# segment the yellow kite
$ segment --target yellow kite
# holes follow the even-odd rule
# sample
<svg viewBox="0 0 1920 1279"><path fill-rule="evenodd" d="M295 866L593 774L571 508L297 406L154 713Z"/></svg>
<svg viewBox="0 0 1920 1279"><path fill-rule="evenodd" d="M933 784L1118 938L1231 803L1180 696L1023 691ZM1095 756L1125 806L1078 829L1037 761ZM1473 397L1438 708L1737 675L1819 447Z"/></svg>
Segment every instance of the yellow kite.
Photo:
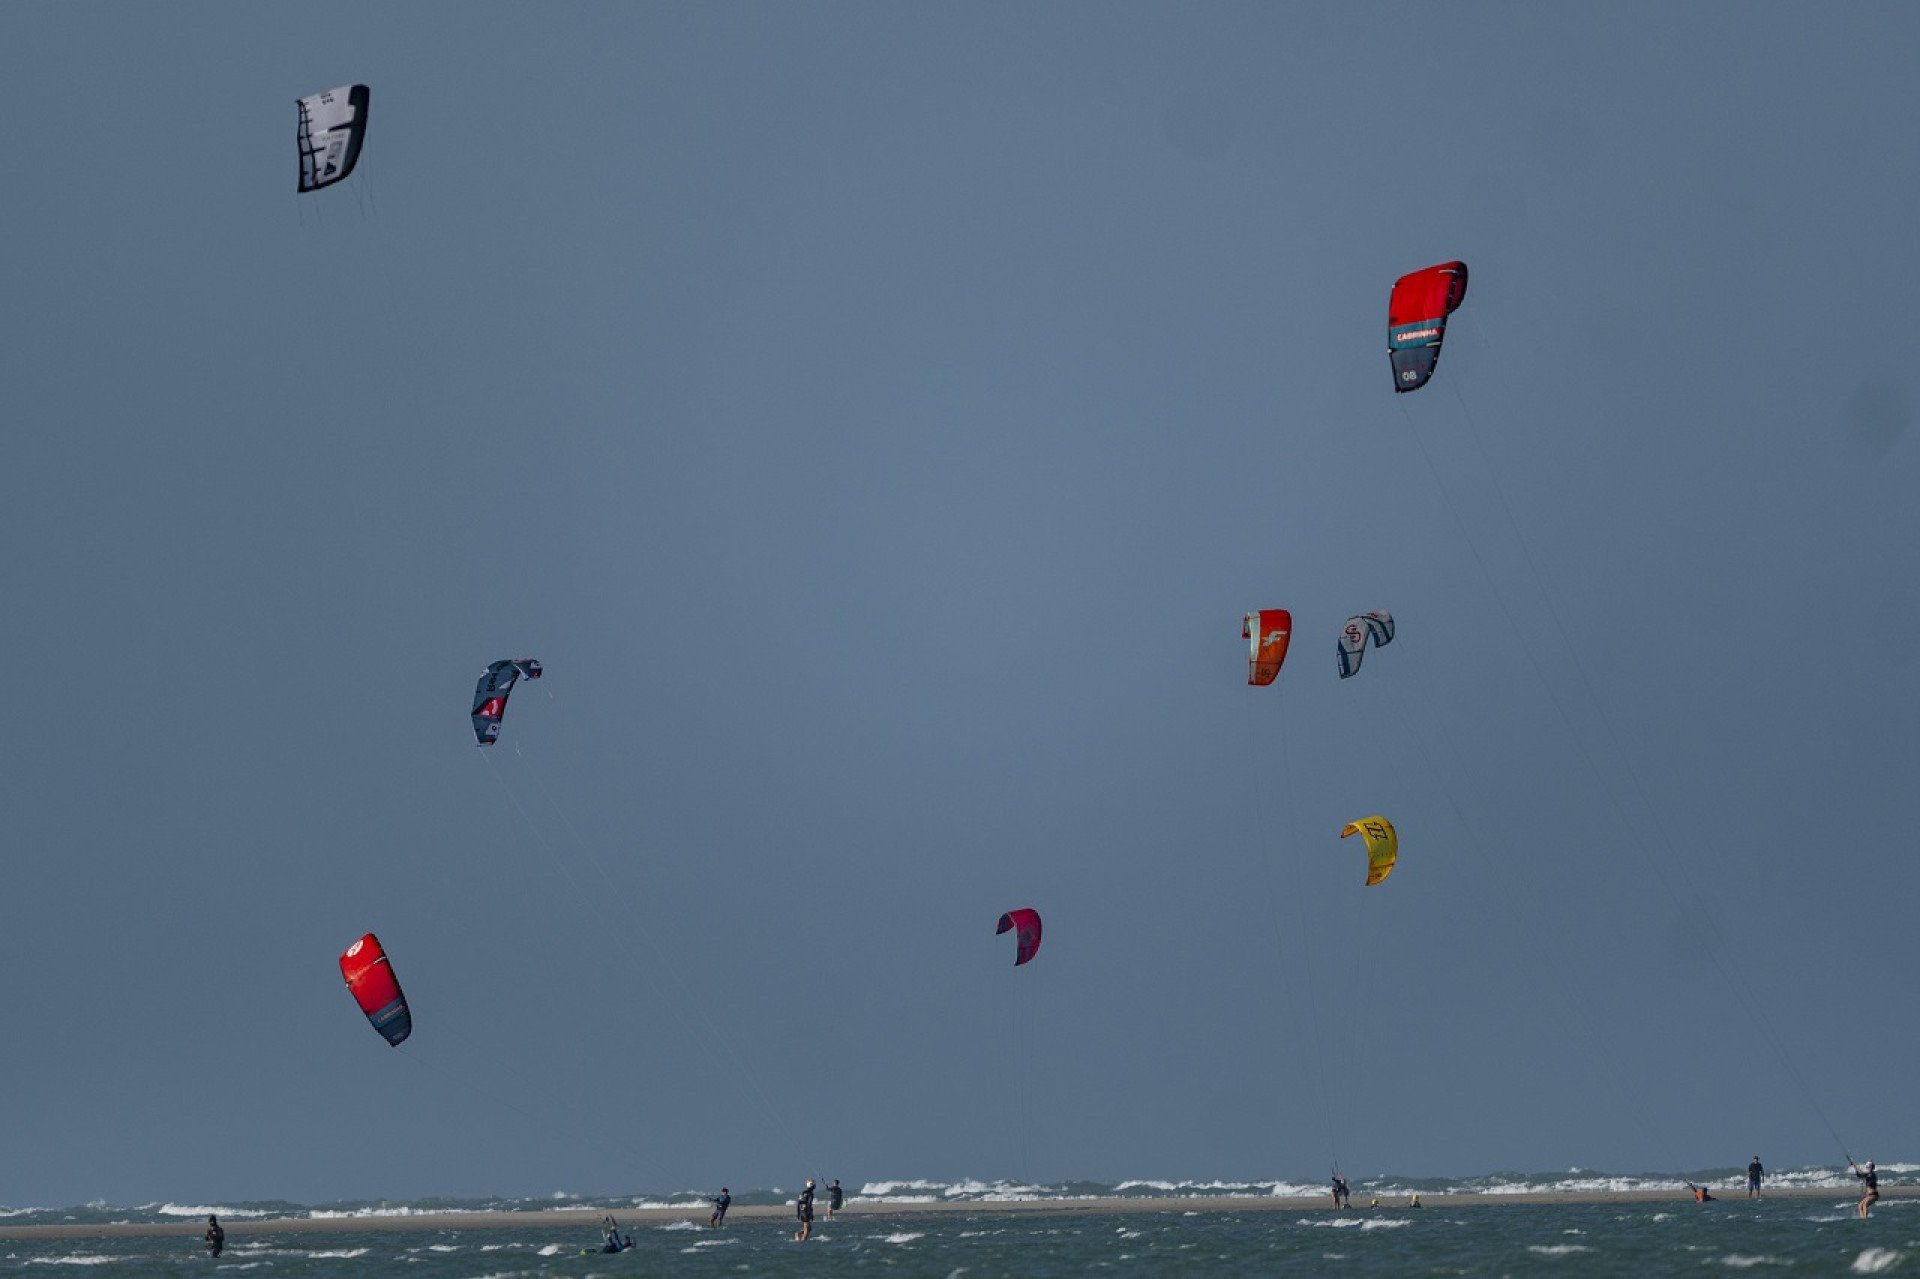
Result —
<svg viewBox="0 0 1920 1279"><path fill-rule="evenodd" d="M1392 872L1397 860L1397 835L1391 823L1382 816L1373 816L1349 824L1341 830L1341 838L1356 834L1362 835L1368 849L1368 876L1366 882L1368 886L1380 883Z"/></svg>

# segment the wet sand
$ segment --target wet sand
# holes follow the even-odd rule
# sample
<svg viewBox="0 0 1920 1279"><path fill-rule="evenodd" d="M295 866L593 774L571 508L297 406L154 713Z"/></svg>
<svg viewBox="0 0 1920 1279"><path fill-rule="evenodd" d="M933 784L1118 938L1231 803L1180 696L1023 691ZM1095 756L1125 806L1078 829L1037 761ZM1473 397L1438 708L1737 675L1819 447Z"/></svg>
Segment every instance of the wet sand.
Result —
<svg viewBox="0 0 1920 1279"><path fill-rule="evenodd" d="M426 1212L409 1214L223 1219L229 1241L270 1235L516 1230L592 1245L609 1210L626 1229L686 1221L704 1224L711 1209L703 1204L683 1207L633 1209L603 1208L507 1212ZM1118 1197L987 1202L863 1203L851 1199L838 1218L847 1220L886 1220L933 1216L961 1216L1333 1211L1326 1197L1205 1197ZM1689 1209L1698 1206L1686 1190L1639 1190L1604 1192L1461 1193L1422 1195L1422 1211L1535 1204L1582 1205L1666 1203ZM0 1225L0 1239L85 1238L176 1235L198 1239L206 1226L203 1218L187 1218L173 1222ZM793 1207L788 1205L733 1206L727 1216L727 1228L765 1229L771 1222L792 1223ZM1829 1188L1783 1188L1765 1191L1764 1198L1854 1203L1858 1197L1846 1187ZM1406 1195L1381 1196L1379 1209L1368 1206L1370 1196L1356 1196L1351 1214L1410 1212ZM1716 1205L1746 1203L1744 1188L1714 1189ZM1920 1198L1920 1185L1882 1188L1881 1199ZM824 1208L816 1213L816 1228L825 1224Z"/></svg>

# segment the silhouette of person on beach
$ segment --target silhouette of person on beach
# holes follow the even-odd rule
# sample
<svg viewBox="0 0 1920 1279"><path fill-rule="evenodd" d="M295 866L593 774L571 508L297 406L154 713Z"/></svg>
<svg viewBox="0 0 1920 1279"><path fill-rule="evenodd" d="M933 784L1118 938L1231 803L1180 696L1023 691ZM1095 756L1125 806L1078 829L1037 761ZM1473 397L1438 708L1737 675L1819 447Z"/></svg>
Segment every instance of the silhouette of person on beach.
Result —
<svg viewBox="0 0 1920 1279"><path fill-rule="evenodd" d="M1344 1208L1350 1206L1348 1184L1342 1175L1336 1171L1332 1176L1332 1191L1333 1205L1337 1208Z"/></svg>
<svg viewBox="0 0 1920 1279"><path fill-rule="evenodd" d="M729 1188L723 1186L720 1195L713 1200L714 1210L709 1219L709 1225L713 1228L720 1228L723 1224L726 1213L731 1201Z"/></svg>
<svg viewBox="0 0 1920 1279"><path fill-rule="evenodd" d="M836 1177L831 1183L828 1189L827 1217L829 1221L833 1220L836 1212L844 1205L844 1195L839 1181Z"/></svg>
<svg viewBox="0 0 1920 1279"><path fill-rule="evenodd" d="M1748 1180L1747 1193L1749 1198L1759 1198L1762 1178L1765 1170L1757 1153L1747 1167Z"/></svg>
<svg viewBox="0 0 1920 1279"><path fill-rule="evenodd" d="M224 1247L225 1232L219 1223L216 1215L210 1214L208 1218L208 1226L204 1236L206 1248L212 1257L218 1258Z"/></svg>
<svg viewBox="0 0 1920 1279"><path fill-rule="evenodd" d="M813 1220L815 1192L813 1178L807 1178L803 1189L796 1202L796 1212L800 1225L795 1234L795 1241L805 1241L810 1238L811 1226Z"/></svg>
<svg viewBox="0 0 1920 1279"><path fill-rule="evenodd" d="M1855 1175L1862 1183L1863 1193L1858 1205L1858 1216L1863 1219L1868 1218L1871 1206L1879 1197L1874 1160L1868 1159L1864 1171L1850 1160L1850 1165Z"/></svg>

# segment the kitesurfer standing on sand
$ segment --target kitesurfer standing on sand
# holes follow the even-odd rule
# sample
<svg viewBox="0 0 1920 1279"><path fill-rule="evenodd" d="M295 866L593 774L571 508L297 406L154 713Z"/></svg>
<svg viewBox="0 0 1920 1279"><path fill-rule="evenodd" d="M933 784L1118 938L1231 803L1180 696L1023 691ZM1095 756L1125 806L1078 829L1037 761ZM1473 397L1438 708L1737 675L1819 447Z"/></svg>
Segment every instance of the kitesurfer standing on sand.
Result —
<svg viewBox="0 0 1920 1279"><path fill-rule="evenodd" d="M1748 1179L1747 1194L1750 1199L1761 1197L1760 1190L1764 1169L1757 1153L1747 1167Z"/></svg>

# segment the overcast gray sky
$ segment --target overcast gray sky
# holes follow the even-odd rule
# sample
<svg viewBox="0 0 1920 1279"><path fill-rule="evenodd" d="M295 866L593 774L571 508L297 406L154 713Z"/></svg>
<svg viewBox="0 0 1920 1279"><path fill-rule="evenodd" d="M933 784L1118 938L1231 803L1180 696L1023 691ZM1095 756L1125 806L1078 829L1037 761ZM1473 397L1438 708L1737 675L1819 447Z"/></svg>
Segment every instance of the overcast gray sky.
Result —
<svg viewBox="0 0 1920 1279"><path fill-rule="evenodd" d="M1920 872L1904 838L1915 759L1914 407L1902 359L1919 256L1912 138L1920 14L1912 5L14 5L0 6L3 640L14 676L0 749L8 1040L0 1055L0 1204L646 1190L902 1177L1318 1177L1334 1155L1356 1174L1793 1162L1920 1154L1900 1067L1920 1056L1907 964ZM1392 395L1383 330L1393 278L1458 256L1473 273L1431 386ZM369 141L351 182L297 198L294 98L356 80L372 86ZM391 1051L351 1004L335 957L369 928L382 936L414 1006L414 1040ZM549 675L517 692L491 757L473 748L466 699L487 660L532 654ZM1290 607L1297 635L1278 687L1247 689L1240 615ZM1331 650L1348 613L1387 608L1400 637L1342 683ZM1401 868L1373 890L1340 824L1380 812L1400 828ZM1029 904L1047 920L1039 959L1016 972L997 914Z"/></svg>

